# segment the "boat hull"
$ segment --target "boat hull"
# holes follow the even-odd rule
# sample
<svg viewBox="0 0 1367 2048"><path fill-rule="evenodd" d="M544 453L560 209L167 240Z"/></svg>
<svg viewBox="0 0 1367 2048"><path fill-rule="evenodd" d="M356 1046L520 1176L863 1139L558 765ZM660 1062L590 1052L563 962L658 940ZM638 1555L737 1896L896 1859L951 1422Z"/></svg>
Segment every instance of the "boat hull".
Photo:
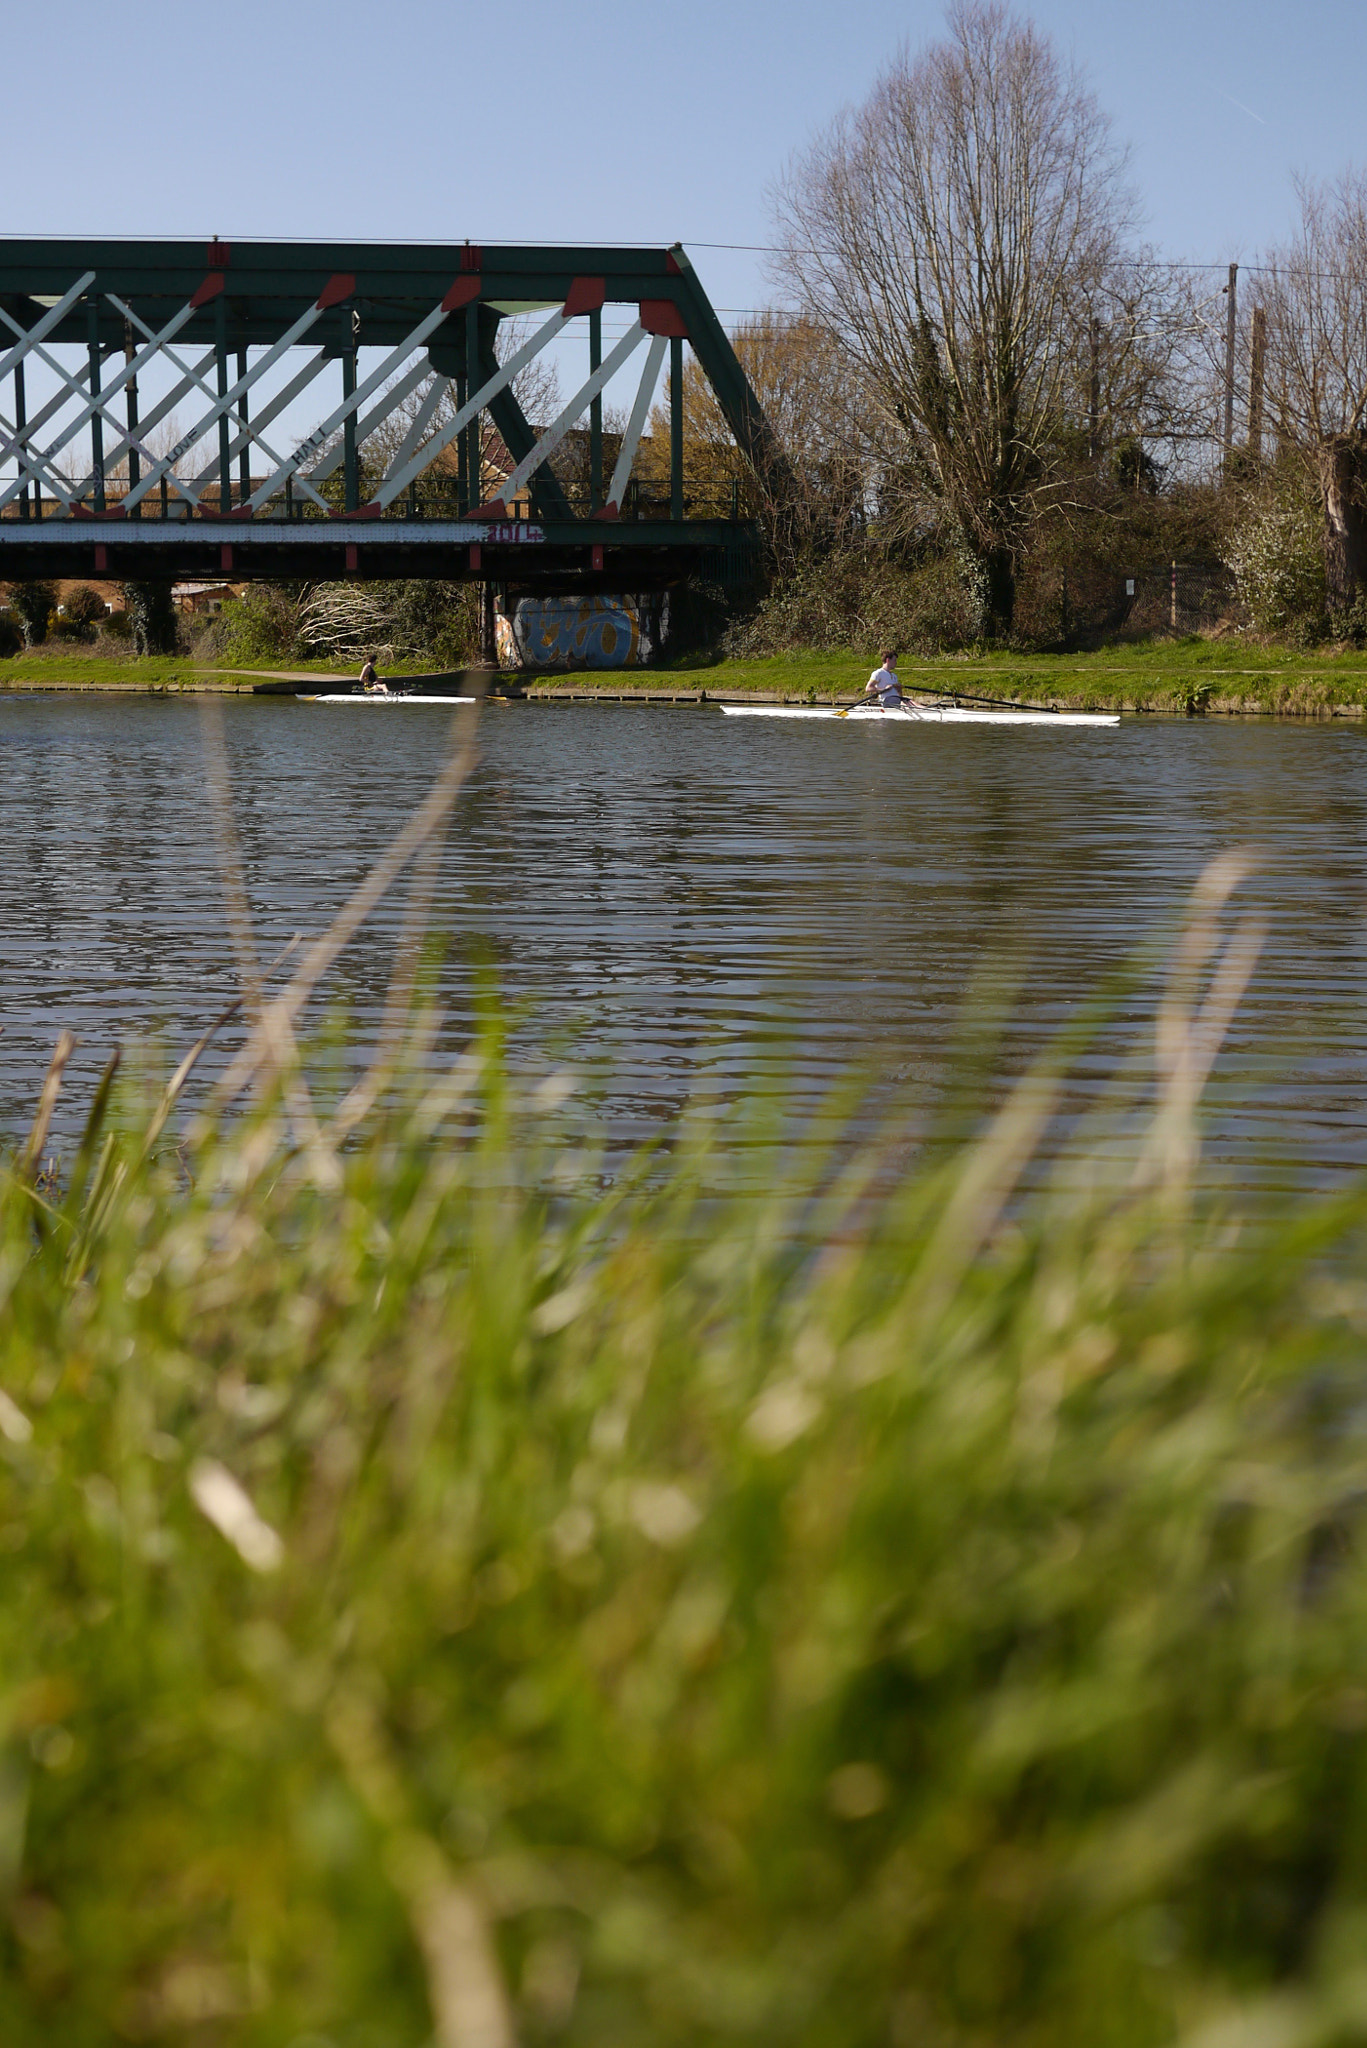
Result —
<svg viewBox="0 0 1367 2048"><path fill-rule="evenodd" d="M306 703L358 705L421 705L434 706L475 704L479 699L468 695L447 696L410 694L367 694L355 693L325 694L306 694L300 693L295 700Z"/></svg>
<svg viewBox="0 0 1367 2048"><path fill-rule="evenodd" d="M849 725L910 726L930 724L945 725L1014 726L1027 725L1061 729L1084 727L1114 727L1120 724L1119 714L1060 713L1022 709L989 710L954 706L918 706L892 710L855 708L847 712L824 707L721 705L724 715L756 717L838 720Z"/></svg>

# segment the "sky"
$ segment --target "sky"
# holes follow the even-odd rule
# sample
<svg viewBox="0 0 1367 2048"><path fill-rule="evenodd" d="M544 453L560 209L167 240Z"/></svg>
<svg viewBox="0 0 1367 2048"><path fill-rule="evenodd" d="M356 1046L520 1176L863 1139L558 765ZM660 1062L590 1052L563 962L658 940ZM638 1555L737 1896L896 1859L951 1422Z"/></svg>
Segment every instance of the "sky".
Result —
<svg viewBox="0 0 1367 2048"><path fill-rule="evenodd" d="M194 0L1 0L6 58L4 233L16 234L597 242L684 243L725 322L778 296L762 246L773 239L768 190L786 162L846 104L862 100L886 59L941 32L943 5L871 0L519 0L517 7L451 0ZM1367 151L1360 93L1367 28L1361 2L1230 0L1042 0L1021 8L1082 68L1130 154L1148 238L1174 261L1249 262L1290 223L1293 170L1326 177Z"/></svg>
<svg viewBox="0 0 1367 2048"><path fill-rule="evenodd" d="M144 0L3 0L6 74L4 215L7 233L687 242L717 305L747 307L772 297L762 255L708 244L764 244L772 235L766 191L783 164L845 104L862 99L886 58L939 33L943 7L885 0L691 0L520 0L517 6L444 0ZM1286 228L1293 168L1324 176L1367 150L1361 96L1367 21L1359 0L1246 0L1237 9L1226 0L1040 0L1022 9L1082 67L1131 152L1151 236L1170 257L1223 262L1252 253Z"/></svg>

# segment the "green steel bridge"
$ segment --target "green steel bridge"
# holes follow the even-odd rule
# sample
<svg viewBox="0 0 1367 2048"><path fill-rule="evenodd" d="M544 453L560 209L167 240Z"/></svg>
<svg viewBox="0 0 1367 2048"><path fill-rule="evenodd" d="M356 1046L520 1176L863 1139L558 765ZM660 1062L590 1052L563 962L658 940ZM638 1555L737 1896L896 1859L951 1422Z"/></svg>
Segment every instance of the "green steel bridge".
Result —
<svg viewBox="0 0 1367 2048"><path fill-rule="evenodd" d="M683 249L0 239L0 580L40 577L187 578L465 577L541 593L660 588L703 566L720 580L742 580L758 541L735 486L700 494L684 475L681 394L685 343L693 352L749 465L763 475L782 469L782 457L732 347ZM529 421L517 396L518 377L577 333L585 346L583 380L550 423ZM669 378L671 435L669 478L636 475L637 456L662 374ZM604 434L602 390L629 365L640 372L623 432ZM551 461L571 436L583 482L568 486Z"/></svg>

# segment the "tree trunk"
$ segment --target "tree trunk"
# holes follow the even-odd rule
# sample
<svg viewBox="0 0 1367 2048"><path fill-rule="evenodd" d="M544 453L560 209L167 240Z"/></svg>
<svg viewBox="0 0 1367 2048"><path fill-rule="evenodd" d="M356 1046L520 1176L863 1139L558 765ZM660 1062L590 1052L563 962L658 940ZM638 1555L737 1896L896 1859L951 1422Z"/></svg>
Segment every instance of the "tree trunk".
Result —
<svg viewBox="0 0 1367 2048"><path fill-rule="evenodd" d="M1359 595L1367 592L1367 432L1329 437L1320 443L1317 456L1324 520L1324 540L1327 599L1331 613L1348 609Z"/></svg>
<svg viewBox="0 0 1367 2048"><path fill-rule="evenodd" d="M999 547L985 552L981 559L983 599L983 636L994 641L1008 635L1013 626L1016 591L1016 562L1014 549Z"/></svg>

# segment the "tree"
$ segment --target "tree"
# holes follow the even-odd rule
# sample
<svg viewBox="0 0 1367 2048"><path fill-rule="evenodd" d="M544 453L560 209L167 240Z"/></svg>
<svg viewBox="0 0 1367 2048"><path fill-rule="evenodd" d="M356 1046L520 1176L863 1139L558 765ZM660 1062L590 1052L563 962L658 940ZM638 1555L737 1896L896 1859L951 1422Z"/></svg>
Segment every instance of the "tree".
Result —
<svg viewBox="0 0 1367 2048"><path fill-rule="evenodd" d="M11 603L19 618L25 646L30 647L41 645L46 638L49 622L55 610L57 599L56 586L48 580L35 579L14 583L11 593Z"/></svg>
<svg viewBox="0 0 1367 2048"><path fill-rule="evenodd" d="M172 654L177 650L178 635L171 583L163 578L125 582L124 591L131 622L135 652L139 657Z"/></svg>
<svg viewBox="0 0 1367 2048"><path fill-rule="evenodd" d="M1331 612L1345 612L1367 587L1367 174L1349 170L1327 184L1297 180L1300 217L1291 238L1268 256L1264 289L1267 323L1267 380L1282 448L1293 447L1313 469L1323 514L1326 591Z"/></svg>
<svg viewBox="0 0 1367 2048"><path fill-rule="evenodd" d="M1081 281L1113 266L1129 226L1130 204L1108 123L1077 72L1061 65L1046 40L999 5L960 0L949 10L947 39L888 65L863 106L845 114L795 163L779 189L777 201L785 270L805 311L848 347L877 433L885 476L897 495L918 495L949 522L974 581L985 631L1010 629L1023 535L1053 472L1053 454L1076 374L1076 308Z"/></svg>
<svg viewBox="0 0 1367 2048"><path fill-rule="evenodd" d="M691 352L685 362L682 391L684 473L688 492L701 495L703 516L728 510L733 485L743 514L762 521L774 561L782 570L811 545L846 537L863 521L868 453L864 440L864 413L857 401L857 372L841 342L826 325L811 316L770 308L743 321L730 336L733 348L787 462L779 480L757 470L740 449L707 377ZM652 410L649 439L643 442L637 465L640 475L662 484L669 474L671 407L668 395Z"/></svg>
<svg viewBox="0 0 1367 2048"><path fill-rule="evenodd" d="M94 640L96 627L108 616L106 604L97 591L87 584L78 584L68 590L64 603L64 617L67 628L85 639Z"/></svg>

